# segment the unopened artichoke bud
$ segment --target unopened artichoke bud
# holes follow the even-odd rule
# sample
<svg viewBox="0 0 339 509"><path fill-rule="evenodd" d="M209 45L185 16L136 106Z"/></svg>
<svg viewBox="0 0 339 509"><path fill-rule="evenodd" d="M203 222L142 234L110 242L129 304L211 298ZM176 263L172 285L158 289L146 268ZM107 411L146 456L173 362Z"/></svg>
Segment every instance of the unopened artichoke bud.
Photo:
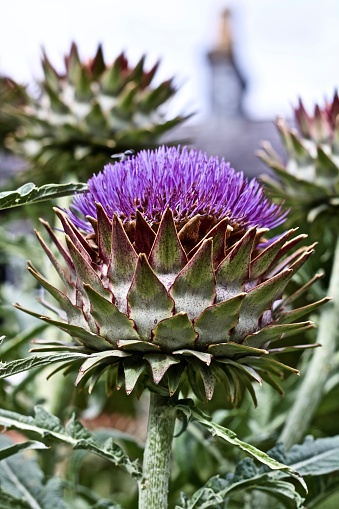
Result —
<svg viewBox="0 0 339 509"><path fill-rule="evenodd" d="M167 396L176 395L183 388L191 388L197 397L211 399L217 383L222 383L230 401L238 406L247 388L255 401L252 381L262 383L263 379L281 391L278 380L284 373L296 370L276 360L274 356L285 348L274 348L274 343L283 336L312 327L311 322L299 320L323 301L293 311L284 298L284 290L293 275L312 254L312 247L294 248L305 235L294 236L295 229L267 242L267 232L284 221L286 214L264 196L263 190L255 179L249 181L231 168L229 164L195 150L162 147L154 151L142 151L133 157L105 167L104 171L92 177L88 182L89 192L76 195L69 211L56 210L65 232L65 245L59 241L50 227L44 224L64 260L66 268L61 265L38 233L38 238L64 283L64 291L54 288L32 265L28 269L39 282L57 301L61 311L59 320L29 312L69 333L73 342L64 344L63 348L88 354L78 373L76 385L89 381L90 390L104 372L110 390L123 387L129 395L134 389L139 395L145 387Z"/></svg>
<svg viewBox="0 0 339 509"><path fill-rule="evenodd" d="M339 220L339 100L337 91L331 102L326 103L324 107L315 106L313 116L308 114L301 100L298 106L294 111L294 117L296 128L290 128L282 118L277 121L277 125L287 156L285 163L268 142L264 142L262 150L258 151L259 156L273 171L276 179L268 176L263 176L263 180L274 197L284 200L287 205L293 208L294 214L301 219L306 218L309 223L320 220L327 229L333 227L337 236Z"/></svg>
<svg viewBox="0 0 339 509"><path fill-rule="evenodd" d="M112 154L122 153L131 148L137 150L156 147L162 135L185 120L187 116L180 115L169 119L161 108L177 93L172 78L155 85L154 78L159 67L159 63L146 70L144 55L134 67L130 63L123 52L111 63L105 62L102 48L100 44L93 59L84 62L80 57L77 46L74 42L65 58L65 67L63 72L58 72L44 51L42 60L43 80L37 84L39 92L38 98L31 97L29 103L24 107L12 109L12 116L20 121L21 127L7 142L9 147L28 162L29 166L22 175L25 182L31 180L40 185L52 182L60 182L71 174L76 176L79 180L87 180L96 171L109 161Z"/></svg>

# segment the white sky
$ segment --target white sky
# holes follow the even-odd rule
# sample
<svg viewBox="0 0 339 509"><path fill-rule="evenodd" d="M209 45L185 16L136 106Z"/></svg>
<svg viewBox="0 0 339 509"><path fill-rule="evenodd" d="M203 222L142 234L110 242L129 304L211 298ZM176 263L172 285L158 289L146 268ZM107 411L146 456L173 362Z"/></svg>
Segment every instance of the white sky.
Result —
<svg viewBox="0 0 339 509"><path fill-rule="evenodd" d="M121 50L125 50L134 64L144 52L148 57L149 66L161 57L162 62L158 76L158 80L175 76L180 90L172 108L174 112L198 111L203 115L208 113L208 69L206 65L206 54L216 41L219 13L226 7L233 7L234 37L237 44L236 48L240 63L249 81L249 89L246 100L247 112L258 118L272 118L279 114L291 115L291 104L295 104L298 96L305 98L307 104L312 105L314 101L322 101L324 97L330 98L335 88L339 86L339 0L174 0L168 1L152 0L17 0L1 1L0 20L0 72L27 84L41 75L40 60L41 46L45 47L50 60L62 70L62 57L68 51L72 40L77 42L82 58L93 57L98 43L102 42L106 59L109 63Z"/></svg>

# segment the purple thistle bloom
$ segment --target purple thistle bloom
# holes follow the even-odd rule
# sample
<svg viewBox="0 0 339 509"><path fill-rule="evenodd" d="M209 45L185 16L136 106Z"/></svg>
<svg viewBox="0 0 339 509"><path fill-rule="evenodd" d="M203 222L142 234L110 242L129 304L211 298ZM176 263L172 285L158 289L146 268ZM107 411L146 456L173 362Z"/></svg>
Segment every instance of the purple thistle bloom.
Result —
<svg viewBox="0 0 339 509"><path fill-rule="evenodd" d="M196 215L214 217L218 219L229 217L231 222L247 228L253 226L271 229L283 223L287 214L278 206L269 201L264 195L263 189L256 179L249 180L245 178L242 172L236 172L223 158L220 163L218 157L209 157L201 151L162 146L154 151L142 151L130 159L106 165L103 171L92 177L88 182L89 192L76 195L68 213L73 223L85 231L93 232L92 225L83 218L87 216L97 217L95 203L100 203L110 219L116 214L124 221L135 220L136 209L140 211L149 224L158 223L167 207L171 208L176 221L186 221Z"/></svg>

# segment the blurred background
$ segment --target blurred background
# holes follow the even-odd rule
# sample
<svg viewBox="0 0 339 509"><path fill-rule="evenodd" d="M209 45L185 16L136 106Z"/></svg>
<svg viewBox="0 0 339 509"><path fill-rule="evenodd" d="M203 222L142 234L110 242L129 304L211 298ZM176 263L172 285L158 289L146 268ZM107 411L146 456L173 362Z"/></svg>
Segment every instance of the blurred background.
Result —
<svg viewBox="0 0 339 509"><path fill-rule="evenodd" d="M339 47L339 4L337 0L196 0L173 0L169 2L127 0L123 2L112 0L98 0L94 3L86 0L32 1L17 0L2 6L0 40L0 75L8 76L25 85L34 92L34 81L42 78L41 56L43 47L51 62L61 73L64 67L63 59L73 40L77 43L80 57L85 60L94 56L98 43L102 43L106 61L111 63L121 51L125 51L130 62L135 65L144 53L149 67L160 59L161 63L155 79L158 83L173 76L175 85L180 90L165 108L171 115L195 113L172 137L190 138L195 145L209 153L226 157L236 169L245 171L248 175L259 174L263 167L254 154L263 139L278 143L273 121L278 115L292 117L292 108L301 94L306 107L330 97L337 85L337 67Z"/></svg>
<svg viewBox="0 0 339 509"><path fill-rule="evenodd" d="M184 108L206 115L210 112L209 94L210 76L207 54L217 45L219 20L222 11L226 8L231 9L234 49L238 63L248 83L245 100L246 113L255 118L272 118L278 114L290 114L290 105L300 93L311 104L332 93L337 84L337 74L339 38L339 4L337 0L216 0L174 0L165 3L154 0L127 0L123 2L115 0L98 0L94 3L87 0L62 0L46 2L42 0L18 0L2 5L0 39L0 71L21 82L28 83L41 76L41 46L45 47L51 60L62 69L63 55L68 51L71 41L77 42L83 58L92 56L98 43L102 42L107 60L112 60L121 50L125 50L132 61L136 62L144 52L150 64L161 58L162 62L158 80L174 75L180 90L174 106L180 111Z"/></svg>

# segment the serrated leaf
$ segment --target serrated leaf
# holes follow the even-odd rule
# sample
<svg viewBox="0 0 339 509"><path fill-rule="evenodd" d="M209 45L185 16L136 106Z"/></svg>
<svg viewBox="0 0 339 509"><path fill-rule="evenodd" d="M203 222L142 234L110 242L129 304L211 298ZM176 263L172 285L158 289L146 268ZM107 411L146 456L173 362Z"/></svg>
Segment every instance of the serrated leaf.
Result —
<svg viewBox="0 0 339 509"><path fill-rule="evenodd" d="M212 259L212 239L204 241L199 249L177 276L169 292L175 301L175 308L176 312L185 312L191 320L198 316L207 307L213 304L215 296L215 280Z"/></svg>
<svg viewBox="0 0 339 509"><path fill-rule="evenodd" d="M33 183L27 183L16 190L3 192L0 193L0 209L5 209L49 200L59 198L65 196L72 195L76 192L83 192L87 190L87 184L83 183L55 184L49 184L38 187Z"/></svg>
<svg viewBox="0 0 339 509"><path fill-rule="evenodd" d="M32 356L22 359L11 361L7 363L0 363L0 379L38 367L43 366L47 366L53 363L60 362L70 362L79 361L89 357L85 354L77 353L66 353L60 353L48 355L44 355Z"/></svg>
<svg viewBox="0 0 339 509"><path fill-rule="evenodd" d="M168 294L164 286L157 277L149 264L145 254L140 254L134 276L128 294L128 298L129 315L135 322L137 326L137 332L144 341L149 341L151 337L151 330L162 320L171 316L174 305L172 298Z"/></svg>
<svg viewBox="0 0 339 509"><path fill-rule="evenodd" d="M32 507L22 498L18 498L6 492L4 492L0 487L0 503L1 509L32 509Z"/></svg>
<svg viewBox="0 0 339 509"><path fill-rule="evenodd" d="M14 500L11 509L23 508L36 509L49 509L52 507L56 509L67 509L61 497L61 481L57 478L52 479L45 484L44 475L36 461L21 454L18 454L0 462L0 502L2 497L5 500L12 496ZM0 436L0 442L7 445L9 441L5 436ZM16 505L16 499L19 503Z"/></svg>
<svg viewBox="0 0 339 509"><path fill-rule="evenodd" d="M152 334L153 338L152 343L160 346L162 350L169 353L181 349L185 348L189 349L194 344L197 334L194 330L193 326L186 313L178 313L171 317L160 321L157 326L153 329Z"/></svg>
<svg viewBox="0 0 339 509"><path fill-rule="evenodd" d="M139 468L136 462L132 462L120 447L109 440L103 443L99 442L90 431L83 427L82 424L73 417L64 427L59 419L48 412L41 406L35 407L35 417L21 415L17 413L0 409L0 424L8 429L16 429L25 434L29 435L34 434L39 436L42 442L49 444L51 439L56 440L69 445L75 449L84 449L109 460L114 464L123 468L131 475L136 478L140 477L141 473Z"/></svg>
<svg viewBox="0 0 339 509"><path fill-rule="evenodd" d="M339 471L339 435L331 437L315 439L311 436L306 437L303 443L294 445L286 453L280 444L269 452L274 456L281 457L283 461L297 471L303 476L319 476Z"/></svg>
<svg viewBox="0 0 339 509"><path fill-rule="evenodd" d="M27 442L22 442L17 444L6 447L7 448L0 449L0 461L5 459L16 454L25 450L38 449L47 449L46 445L40 442L36 441L25 441Z"/></svg>
<svg viewBox="0 0 339 509"><path fill-rule="evenodd" d="M233 446L243 451L256 460L270 468L273 471L278 470L298 480L307 493L307 487L301 475L289 466L278 461L262 451L253 446L252 445L238 439L236 433L213 422L211 420L195 407L191 406L189 408L192 417L211 432L213 436L216 436L224 440ZM183 410L180 404L176 407L182 411L187 410L186 406Z"/></svg>

